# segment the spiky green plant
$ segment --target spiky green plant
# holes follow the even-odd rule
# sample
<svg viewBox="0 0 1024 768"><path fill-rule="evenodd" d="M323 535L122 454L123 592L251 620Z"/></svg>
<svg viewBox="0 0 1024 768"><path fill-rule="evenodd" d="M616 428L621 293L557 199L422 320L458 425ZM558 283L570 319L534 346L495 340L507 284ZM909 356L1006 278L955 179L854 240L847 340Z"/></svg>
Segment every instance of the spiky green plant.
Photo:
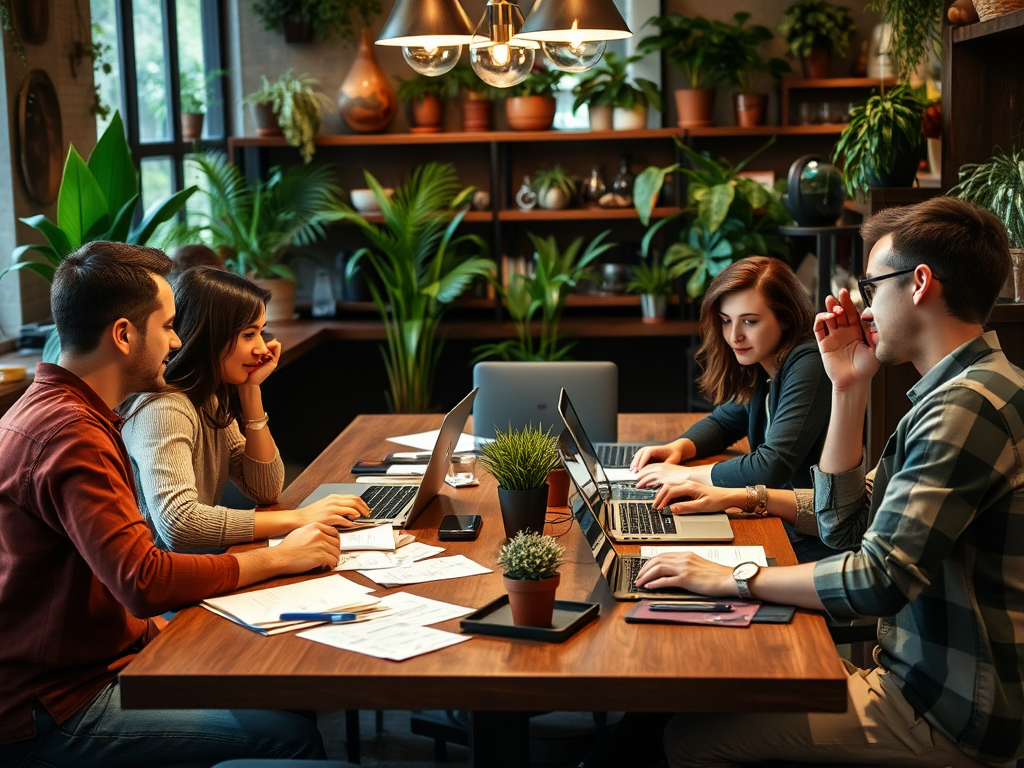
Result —
<svg viewBox="0 0 1024 768"><path fill-rule="evenodd" d="M307 74L292 76L292 70L288 70L272 83L263 75L261 89L246 97L245 102L271 106L288 143L298 148L305 162L310 163L315 152L315 139L321 128L321 108L330 109L334 106L330 99L317 90L319 82Z"/></svg>
<svg viewBox="0 0 1024 768"><path fill-rule="evenodd" d="M1024 149L1013 150L1008 154L997 147L993 156L984 163L963 165L959 172L959 183L949 190L949 195L975 204L990 211L1000 219L1007 231L1011 247L1024 248Z"/></svg>
<svg viewBox="0 0 1024 768"><path fill-rule="evenodd" d="M685 271L678 262L672 265L666 265L657 256L653 254L641 259L640 264L632 267L629 281L626 288L628 292L644 295L661 296L670 296L673 291L674 283Z"/></svg>
<svg viewBox="0 0 1024 768"><path fill-rule="evenodd" d="M366 182L379 203L383 224L372 223L347 205L338 205L338 218L356 225L372 244L354 253L347 266L347 277L353 277L363 257L369 260L377 279L368 285L386 328L386 347L382 348L390 385L387 401L391 411L403 413L422 412L430 409L434 377L442 346L437 336L440 320L451 303L460 296L475 278L492 275L495 267L483 238L470 234L456 236L475 188L461 187L452 164L429 163L416 168L390 198L373 175L365 171Z"/></svg>
<svg viewBox="0 0 1024 768"><path fill-rule="evenodd" d="M553 168L538 171L531 175L531 187L538 195L543 196L549 190L556 187L562 191L570 201L575 196L578 189L578 183L576 178L564 171L560 164L555 164Z"/></svg>
<svg viewBox="0 0 1024 768"><path fill-rule="evenodd" d="M553 537L521 530L507 543L502 546L499 552L498 563L507 578L523 580L541 580L555 576L564 559L564 547L560 546Z"/></svg>
<svg viewBox="0 0 1024 768"><path fill-rule="evenodd" d="M495 439L481 448L481 463L492 475L501 487L508 490L535 490L545 486L549 474L560 466L555 440L550 434L550 428L545 431L531 425L518 430L510 426L503 432L495 426Z"/></svg>

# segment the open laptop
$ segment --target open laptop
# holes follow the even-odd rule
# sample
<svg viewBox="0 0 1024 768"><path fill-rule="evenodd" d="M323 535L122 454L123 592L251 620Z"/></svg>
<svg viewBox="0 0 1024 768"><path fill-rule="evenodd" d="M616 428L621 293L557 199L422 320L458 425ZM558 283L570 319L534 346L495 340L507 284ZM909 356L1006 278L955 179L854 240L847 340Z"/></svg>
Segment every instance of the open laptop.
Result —
<svg viewBox="0 0 1024 768"><path fill-rule="evenodd" d="M588 508L608 538L618 542L720 542L733 541L734 535L726 513L683 515L672 514L668 509L655 510L651 499L603 499L598 485L569 430L564 428L558 438L558 453L581 499L574 506L582 504Z"/></svg>
<svg viewBox="0 0 1024 768"><path fill-rule="evenodd" d="M550 428L555 435L563 428L557 407L562 387L568 388L574 393L580 413L596 439L610 441L617 440L618 382L618 368L613 362L481 362L474 366L473 385L480 390L474 406L474 436L494 439L495 429L522 428L531 424L545 430Z"/></svg>
<svg viewBox="0 0 1024 768"><path fill-rule="evenodd" d="M621 555L616 552L602 520L599 516L607 514L607 508L599 496L597 509L591 506L595 494L585 494L580 483L586 483L587 472L578 451L574 451L568 432L564 430L559 439L559 454L579 492L573 507L573 514L586 539L590 550L614 598L621 601L638 600L654 597L671 600L700 599L698 595L682 589L668 589L648 590L636 586L635 580L643 564L649 559L638 555Z"/></svg>
<svg viewBox="0 0 1024 768"><path fill-rule="evenodd" d="M333 483L321 485L299 505L304 506L322 499L331 494L350 494L362 496L372 511L368 518L360 518L366 522L389 523L396 527L404 527L412 523L434 498L443 485L451 459L470 413L477 393L475 388L445 416L439 431L438 437L420 483L413 485L367 485L351 483Z"/></svg>

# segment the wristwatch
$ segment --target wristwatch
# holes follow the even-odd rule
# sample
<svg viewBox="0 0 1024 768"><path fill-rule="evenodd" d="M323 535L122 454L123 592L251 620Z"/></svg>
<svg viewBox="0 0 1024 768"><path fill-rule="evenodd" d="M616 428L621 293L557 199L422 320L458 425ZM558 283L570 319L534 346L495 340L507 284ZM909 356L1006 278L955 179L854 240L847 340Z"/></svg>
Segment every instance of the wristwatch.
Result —
<svg viewBox="0 0 1024 768"><path fill-rule="evenodd" d="M749 588L749 584L757 575L761 567L753 562L748 562L738 564L733 570L733 577L736 583L738 595L741 599L748 600L753 598Z"/></svg>

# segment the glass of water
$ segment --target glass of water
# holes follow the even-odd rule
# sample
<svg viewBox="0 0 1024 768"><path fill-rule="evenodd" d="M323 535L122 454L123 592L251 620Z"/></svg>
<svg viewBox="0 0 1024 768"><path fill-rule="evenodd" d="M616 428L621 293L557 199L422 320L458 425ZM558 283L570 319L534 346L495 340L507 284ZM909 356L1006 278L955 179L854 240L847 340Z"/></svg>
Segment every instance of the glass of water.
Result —
<svg viewBox="0 0 1024 768"><path fill-rule="evenodd" d="M335 300L332 288L332 279L330 273L326 270L318 270L315 277L312 295L312 317L334 317L336 309Z"/></svg>
<svg viewBox="0 0 1024 768"><path fill-rule="evenodd" d="M453 486L466 485L476 482L477 459L476 454L469 453L453 455L448 471L448 476Z"/></svg>

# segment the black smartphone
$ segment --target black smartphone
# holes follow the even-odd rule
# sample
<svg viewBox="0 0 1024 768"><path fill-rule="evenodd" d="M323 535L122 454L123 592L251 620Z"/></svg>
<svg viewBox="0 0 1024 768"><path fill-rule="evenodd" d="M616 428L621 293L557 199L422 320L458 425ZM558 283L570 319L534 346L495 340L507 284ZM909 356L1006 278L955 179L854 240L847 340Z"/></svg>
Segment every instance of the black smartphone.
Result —
<svg viewBox="0 0 1024 768"><path fill-rule="evenodd" d="M480 515L446 515L442 520L438 530L438 539L444 541L476 540L482 523Z"/></svg>
<svg viewBox="0 0 1024 768"><path fill-rule="evenodd" d="M386 474L390 463L382 460L359 460L351 469L352 475L371 474Z"/></svg>

